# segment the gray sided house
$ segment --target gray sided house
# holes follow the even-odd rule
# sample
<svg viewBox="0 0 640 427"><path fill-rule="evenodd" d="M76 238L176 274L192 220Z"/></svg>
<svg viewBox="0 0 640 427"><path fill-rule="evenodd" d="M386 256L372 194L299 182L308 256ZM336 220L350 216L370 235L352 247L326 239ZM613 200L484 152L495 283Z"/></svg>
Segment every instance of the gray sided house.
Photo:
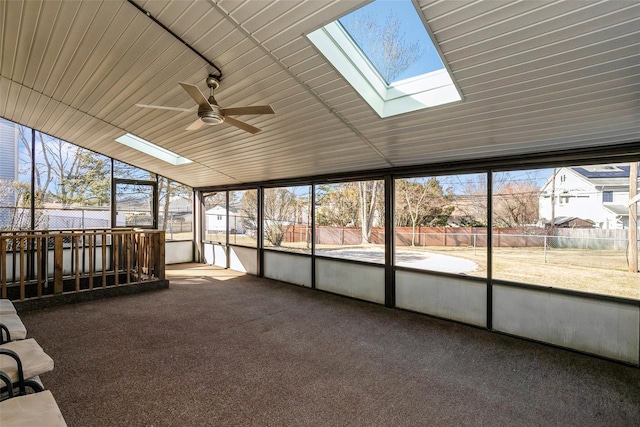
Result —
<svg viewBox="0 0 640 427"><path fill-rule="evenodd" d="M15 192L10 188L11 183L17 179L18 172L17 167L17 137L18 128L17 125L9 121L0 118L0 151L2 154L0 157L0 228L7 228L11 221L12 213L11 209L15 206Z"/></svg>
<svg viewBox="0 0 640 427"><path fill-rule="evenodd" d="M626 229L629 225L629 173L630 167L628 163L573 167L564 167L556 170L541 189L539 204L539 210L541 221L547 224L551 224L552 218L557 227L560 218L571 218L574 224L583 227L592 222L594 228L607 229ZM552 203L554 208L552 213Z"/></svg>

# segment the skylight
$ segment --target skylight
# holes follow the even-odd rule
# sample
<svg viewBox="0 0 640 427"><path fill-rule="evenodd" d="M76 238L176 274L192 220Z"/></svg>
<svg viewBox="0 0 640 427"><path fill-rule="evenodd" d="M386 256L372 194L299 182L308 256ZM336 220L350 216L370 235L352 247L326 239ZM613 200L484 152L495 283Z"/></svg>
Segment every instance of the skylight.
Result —
<svg viewBox="0 0 640 427"><path fill-rule="evenodd" d="M134 149L157 158L173 165L179 165L191 163L192 161L143 139L128 133L114 140L115 141Z"/></svg>
<svg viewBox="0 0 640 427"><path fill-rule="evenodd" d="M457 101L462 99L453 81L441 59L418 12L410 0L377 0L309 34L308 38L373 108L380 117L386 117Z"/></svg>

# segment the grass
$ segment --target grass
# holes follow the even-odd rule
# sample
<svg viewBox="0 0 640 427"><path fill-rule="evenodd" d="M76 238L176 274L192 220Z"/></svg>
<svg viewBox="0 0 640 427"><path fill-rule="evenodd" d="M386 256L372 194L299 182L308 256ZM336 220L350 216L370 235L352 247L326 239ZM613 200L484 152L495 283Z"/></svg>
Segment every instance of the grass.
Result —
<svg viewBox="0 0 640 427"><path fill-rule="evenodd" d="M515 282L533 284L549 287L569 289L592 293L636 299L640 299L640 274L629 272L625 251L578 249L548 249L528 247L530 248L493 248L493 278ZM486 248L429 246L425 247L408 247L402 246L397 249L444 254L470 260L478 264L478 270L466 274L479 277L487 277L487 257ZM304 242L296 243L284 243L281 249L288 251L308 253L310 250ZM316 245L317 250L365 248L378 245L353 245L349 246L329 245ZM232 243L255 246L255 239L238 234Z"/></svg>
<svg viewBox="0 0 640 427"><path fill-rule="evenodd" d="M635 299L640 299L640 274L629 272L625 252L610 250L566 249L547 249L546 253L542 248L494 248L492 262L493 278L523 283L528 283L551 287L577 290L592 293L617 296ZM447 247L412 248L417 250L450 255L471 260L478 264L479 269L469 275L487 277L486 248L476 248Z"/></svg>

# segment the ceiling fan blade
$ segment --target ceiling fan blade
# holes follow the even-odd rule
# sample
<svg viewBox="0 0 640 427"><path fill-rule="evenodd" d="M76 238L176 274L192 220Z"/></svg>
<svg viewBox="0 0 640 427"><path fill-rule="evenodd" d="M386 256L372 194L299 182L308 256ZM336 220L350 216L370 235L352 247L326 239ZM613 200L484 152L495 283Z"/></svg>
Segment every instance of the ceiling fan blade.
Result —
<svg viewBox="0 0 640 427"><path fill-rule="evenodd" d="M156 105L138 104L134 104L138 107L144 108L159 109L177 111L186 112L190 112L194 111L193 109L189 109L176 107L172 107Z"/></svg>
<svg viewBox="0 0 640 427"><path fill-rule="evenodd" d="M198 119L186 128L185 130L191 131L192 130L197 130L201 128L204 124L200 118L198 118Z"/></svg>
<svg viewBox="0 0 640 427"><path fill-rule="evenodd" d="M182 82L178 82L183 88L196 102L199 106L199 110L213 111L213 109L209 103L206 97L205 97L197 86Z"/></svg>
<svg viewBox="0 0 640 427"><path fill-rule="evenodd" d="M275 114L275 112L270 105L262 105L258 106L254 106L238 107L226 108L222 109L223 114L227 115L242 115L265 114Z"/></svg>
<svg viewBox="0 0 640 427"><path fill-rule="evenodd" d="M261 131L262 130L246 123L227 116L225 116L225 122L229 124L237 127L250 133L255 134Z"/></svg>

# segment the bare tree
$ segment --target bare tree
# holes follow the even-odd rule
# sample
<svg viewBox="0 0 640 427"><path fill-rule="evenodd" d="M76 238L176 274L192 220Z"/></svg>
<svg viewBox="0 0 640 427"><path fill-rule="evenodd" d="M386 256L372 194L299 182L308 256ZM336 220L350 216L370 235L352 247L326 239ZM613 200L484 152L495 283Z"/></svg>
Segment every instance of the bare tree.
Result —
<svg viewBox="0 0 640 427"><path fill-rule="evenodd" d="M107 158L91 151L36 131L35 152L34 188L36 203L43 203L47 201L56 202L65 207L74 205L93 206L101 206L109 204L110 172L110 163ZM20 163L23 169L21 174L30 174L31 164L31 138L24 132L29 129L19 126L19 142L24 148L21 153L24 157Z"/></svg>
<svg viewBox="0 0 640 427"><path fill-rule="evenodd" d="M487 174L475 174L466 176L460 183L462 189L461 193L456 195L454 202L455 206L455 210L453 214L455 221L462 226L481 227L486 227L489 222L487 216L488 209L487 194Z"/></svg>
<svg viewBox="0 0 640 427"><path fill-rule="evenodd" d="M419 41L415 41L410 43L405 40L405 34L402 30L401 23L396 14L392 10L382 25L370 13L353 13L351 18L341 20L348 28L349 33L371 61L381 75L388 83L392 82L403 72L423 56L424 51Z"/></svg>
<svg viewBox="0 0 640 427"><path fill-rule="evenodd" d="M174 201L182 199L187 202L193 202L193 193L191 188L171 180L165 177L160 177L158 183L159 203L161 207L161 223L157 226L163 230L167 230L167 226L171 217L171 206Z"/></svg>
<svg viewBox="0 0 640 427"><path fill-rule="evenodd" d="M455 208L452 203L453 201L453 196L450 191L445 192L437 179L433 178L410 179L401 179L397 180L396 193L397 200L396 205L396 224L404 226L408 225L412 227L412 241L411 245L415 247L416 227L420 225L432 226L441 225L447 225L449 217Z"/></svg>
<svg viewBox="0 0 640 427"><path fill-rule="evenodd" d="M337 226L343 227L351 225L359 226L361 230L361 244L371 243L371 236L373 225L384 217L383 206L380 202L383 191L383 181L359 181L340 184L326 185L319 188L316 224L320 225Z"/></svg>
<svg viewBox="0 0 640 427"><path fill-rule="evenodd" d="M501 188L494 192L494 217L493 222L496 226L505 227L520 227L524 230L526 226L537 221L539 210L539 197L540 191L537 185L531 182L519 182L513 181L506 184Z"/></svg>
<svg viewBox="0 0 640 427"><path fill-rule="evenodd" d="M30 183L0 179L0 200L4 206L0 207L0 229L9 230L14 230L30 228L30 202L29 198L30 190Z"/></svg>
<svg viewBox="0 0 640 427"><path fill-rule="evenodd" d="M383 192L383 185L382 181L360 181L356 183L358 191L359 199L359 206L361 233L361 243L366 244L371 243L371 235L373 224L376 219L376 214L380 215L381 214L376 208L378 205L378 198Z"/></svg>
<svg viewBox="0 0 640 427"><path fill-rule="evenodd" d="M284 240L287 232L295 221L296 201L296 195L292 192L285 188L271 188L264 190L263 213L264 211L264 237L275 246L279 247Z"/></svg>
<svg viewBox="0 0 640 427"><path fill-rule="evenodd" d="M204 209L207 210L217 206L226 206L226 192L222 192L210 193L206 194L203 199L204 205Z"/></svg>
<svg viewBox="0 0 640 427"><path fill-rule="evenodd" d="M339 184L327 185L319 186L317 192L317 201L316 224L322 226L336 226L345 227L351 225L355 225L359 207L358 194L355 187L349 183L341 183Z"/></svg>
<svg viewBox="0 0 640 427"><path fill-rule="evenodd" d="M244 191L239 201L239 209L241 216L241 224L246 233L250 235L257 236L258 222L257 190L250 190L248 191Z"/></svg>
<svg viewBox="0 0 640 427"><path fill-rule="evenodd" d="M264 190L263 210L264 220L264 238L276 247L280 247L284 240L287 232L295 222L297 199L295 193L285 188L272 188ZM244 229L250 232L256 232L258 227L257 214L257 191L245 191L240 202L240 210L243 216L242 222Z"/></svg>

